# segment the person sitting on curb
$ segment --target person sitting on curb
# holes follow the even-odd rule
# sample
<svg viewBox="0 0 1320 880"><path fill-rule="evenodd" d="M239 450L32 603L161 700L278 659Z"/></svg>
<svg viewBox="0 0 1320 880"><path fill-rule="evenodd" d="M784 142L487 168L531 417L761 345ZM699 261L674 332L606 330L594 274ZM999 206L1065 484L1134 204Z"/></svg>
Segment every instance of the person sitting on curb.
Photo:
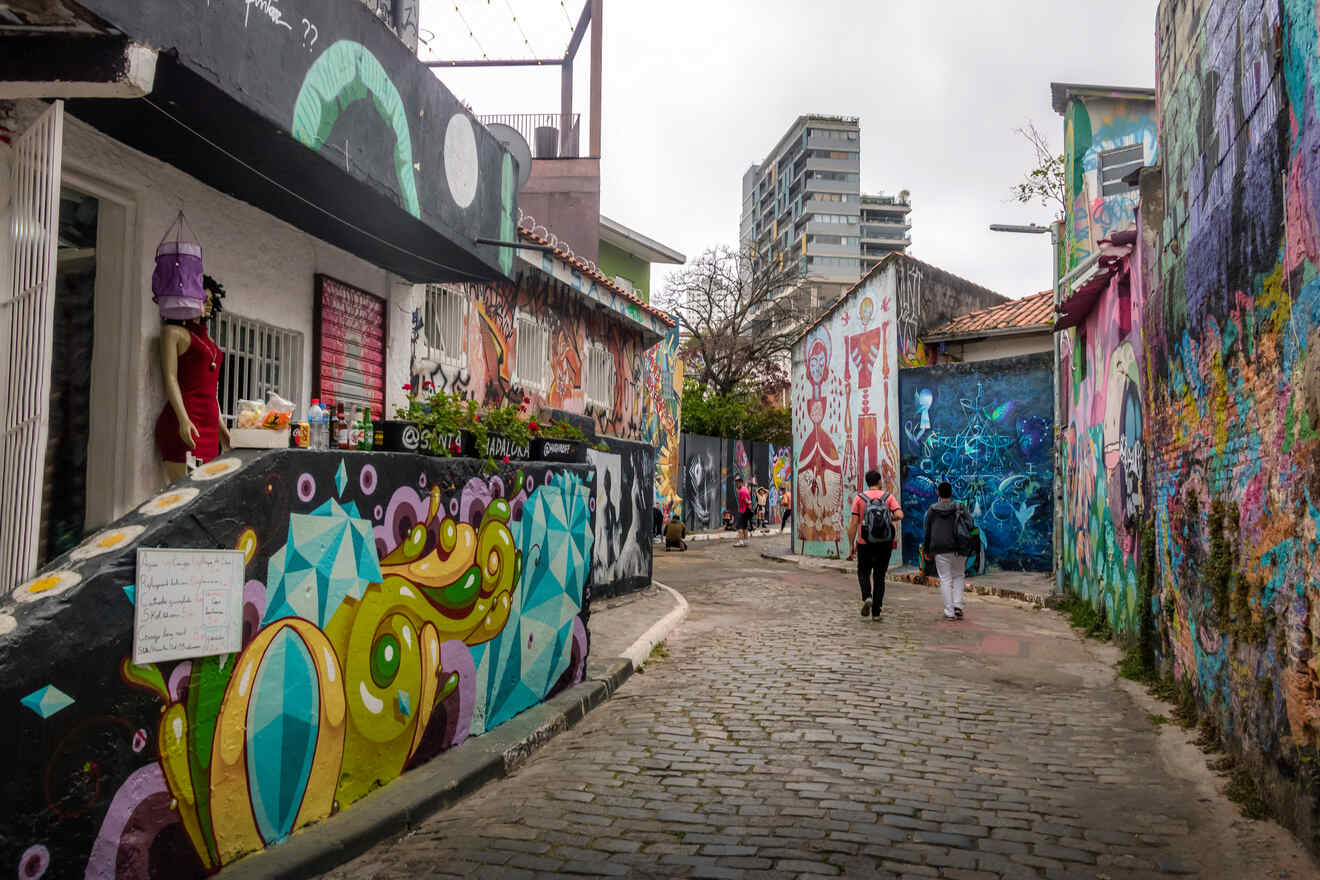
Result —
<svg viewBox="0 0 1320 880"><path fill-rule="evenodd" d="M686 526L678 517L670 516L664 528L665 546L666 552L674 549L684 551L688 548L685 540L686 534Z"/></svg>
<svg viewBox="0 0 1320 880"><path fill-rule="evenodd" d="M728 531L735 531L736 528L732 514L728 509L722 510L723 530Z"/></svg>

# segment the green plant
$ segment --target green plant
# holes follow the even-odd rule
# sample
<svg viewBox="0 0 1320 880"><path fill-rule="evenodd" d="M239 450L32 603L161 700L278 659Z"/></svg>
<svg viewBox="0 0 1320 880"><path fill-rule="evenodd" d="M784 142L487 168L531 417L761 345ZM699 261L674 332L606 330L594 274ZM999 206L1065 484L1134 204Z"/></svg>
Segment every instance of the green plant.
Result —
<svg viewBox="0 0 1320 880"><path fill-rule="evenodd" d="M1226 796L1232 801L1238 804L1244 817L1251 819L1266 819L1271 817L1271 811L1268 805L1260 795L1258 787L1250 772L1244 767L1237 767L1225 791Z"/></svg>
<svg viewBox="0 0 1320 880"><path fill-rule="evenodd" d="M1169 723L1169 720L1165 715L1151 713L1146 716L1148 721L1155 726L1160 726Z"/></svg>
<svg viewBox="0 0 1320 880"><path fill-rule="evenodd" d="M544 439L555 439L580 442L586 442L587 438L584 432L580 430L570 423L560 420L553 420L547 425L541 425L536 433Z"/></svg>
<svg viewBox="0 0 1320 880"><path fill-rule="evenodd" d="M444 444L443 439L458 433L463 427L463 414L468 406L475 406L474 402L464 400L461 395L437 392L428 399L425 405L420 406L418 414L413 420L417 422L423 434L427 438L430 453L440 456L455 454L455 450Z"/></svg>
<svg viewBox="0 0 1320 880"><path fill-rule="evenodd" d="M1109 640L1113 634L1108 618L1102 606L1099 610L1087 600L1075 595L1069 595L1059 606L1059 610L1068 616L1070 625L1083 631L1083 635L1103 641Z"/></svg>
<svg viewBox="0 0 1320 880"><path fill-rule="evenodd" d="M501 407L488 410L485 415L484 423L487 428L488 432L503 435L518 444L524 445L530 442L531 434L528 424L520 419L520 409L511 405L506 405Z"/></svg>
<svg viewBox="0 0 1320 880"><path fill-rule="evenodd" d="M395 408L395 419L420 423L424 413L424 406L419 401L410 383L405 383L402 387L408 402L407 406Z"/></svg>

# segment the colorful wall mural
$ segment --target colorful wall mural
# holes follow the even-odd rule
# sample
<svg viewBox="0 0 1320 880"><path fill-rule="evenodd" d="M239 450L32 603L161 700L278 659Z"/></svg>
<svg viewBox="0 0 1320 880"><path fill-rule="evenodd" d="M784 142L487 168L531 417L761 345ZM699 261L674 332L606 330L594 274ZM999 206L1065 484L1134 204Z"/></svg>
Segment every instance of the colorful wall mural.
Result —
<svg viewBox="0 0 1320 880"><path fill-rule="evenodd" d="M1101 154L1118 148L1142 145L1144 165L1153 165L1158 159L1154 99L1073 96L1065 113L1065 179L1068 209L1065 222L1067 268L1071 269L1096 252L1099 242L1113 232L1130 227L1134 223L1139 194L1135 188L1104 196L1100 176Z"/></svg>
<svg viewBox="0 0 1320 880"><path fill-rule="evenodd" d="M834 557L847 555L846 514L853 493L862 488L866 471L880 471L884 488L899 494L899 423L898 374L901 347L903 363L925 363L925 354L918 341L921 333L960 314L1003 302L1004 297L905 255L891 255L849 292L794 345L791 383L796 474L794 548L797 553Z"/></svg>
<svg viewBox="0 0 1320 880"><path fill-rule="evenodd" d="M938 484L946 480L954 486L954 498L966 504L982 534L983 552L969 561L975 572L991 567L1012 570L1050 571L1053 566L1053 449L1052 354L1041 354L995 360L908 369L899 373L903 522L903 562L919 566L925 511L936 501Z"/></svg>
<svg viewBox="0 0 1320 880"><path fill-rule="evenodd" d="M645 397L641 440L655 448L654 502L664 516L675 514L682 516L681 433L681 407L685 365L679 356L679 328L676 323L665 338L647 351L645 357Z"/></svg>
<svg viewBox="0 0 1320 880"><path fill-rule="evenodd" d="M483 733L584 677L597 493L591 466L506 466L488 477L476 461L391 454L276 452L236 454L217 460L85 541L17 591L0 614L0 655L7 665L2 692L13 720L0 731L0 748L7 759L0 785L6 804L0 859L23 877L152 878L202 876L334 813L468 737ZM246 555L241 653L140 666L132 662L136 550L138 546L237 548Z"/></svg>
<svg viewBox="0 0 1320 880"><path fill-rule="evenodd" d="M1320 533L1320 25L1313 0L1162 0L1157 13L1159 167L1141 180L1139 230L1129 257L1131 335L1121 336L1124 304L1112 286L1103 291L1091 316L1068 338L1073 380L1064 383L1069 423L1063 437L1069 508L1063 564L1077 590L1104 604L1115 628L1132 638L1149 631L1157 656L1191 694L1234 756L1244 761L1273 813L1315 851L1320 846ZM1069 256L1075 265L1103 237L1091 212L1083 225L1085 167L1070 144L1070 191L1078 213L1069 221ZM1069 119L1070 141L1079 142L1076 115Z"/></svg>
<svg viewBox="0 0 1320 880"><path fill-rule="evenodd" d="M597 434L633 440L642 439L647 423L647 350L641 333L606 315L549 277L527 270L514 282L450 285L465 298L463 353L454 363L435 358L426 344L423 302L414 304L411 367L412 385L421 389L429 381L436 390L457 393L491 406L530 398L531 409L559 410L589 417ZM548 329L549 378L544 388L519 384L513 379L518 345L515 317L520 313L534 318ZM614 405L608 409L586 404L584 379L588 347L592 341L604 345L614 357Z"/></svg>
<svg viewBox="0 0 1320 880"><path fill-rule="evenodd" d="M1061 337L1061 400L1066 419L1060 442L1065 491L1060 566L1065 589L1105 607L1116 630L1133 635L1139 624L1139 531L1148 509L1147 454L1142 388L1146 353L1142 336L1143 299L1141 254L1135 246L1136 231L1116 235L1125 244L1104 246L1112 265L1093 276L1080 295L1096 297L1088 313L1076 329Z"/></svg>

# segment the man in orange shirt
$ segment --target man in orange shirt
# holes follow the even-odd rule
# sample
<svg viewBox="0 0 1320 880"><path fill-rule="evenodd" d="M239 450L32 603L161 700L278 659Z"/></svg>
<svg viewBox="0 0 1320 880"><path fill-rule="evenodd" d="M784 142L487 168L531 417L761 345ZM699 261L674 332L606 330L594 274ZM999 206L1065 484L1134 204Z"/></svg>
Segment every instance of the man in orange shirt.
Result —
<svg viewBox="0 0 1320 880"><path fill-rule="evenodd" d="M904 517L900 503L893 495L880 489L881 477L879 472L872 470L865 475L866 490L856 495L852 503L852 512L848 528L848 538L852 551L847 560L858 559L858 578L863 600L861 615L878 619L882 613L885 590L885 580L892 550L897 547L898 522Z"/></svg>

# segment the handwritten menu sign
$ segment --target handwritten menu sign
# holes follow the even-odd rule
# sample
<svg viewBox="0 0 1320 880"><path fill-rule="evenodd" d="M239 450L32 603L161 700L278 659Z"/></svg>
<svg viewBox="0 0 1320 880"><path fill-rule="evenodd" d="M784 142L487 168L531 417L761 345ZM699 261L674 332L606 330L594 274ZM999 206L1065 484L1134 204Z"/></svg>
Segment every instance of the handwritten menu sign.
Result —
<svg viewBox="0 0 1320 880"><path fill-rule="evenodd" d="M242 601L246 555L240 550L190 550L167 548L139 548L137 553L136 609L134 639L134 663L141 664L239 652L242 646Z"/></svg>

